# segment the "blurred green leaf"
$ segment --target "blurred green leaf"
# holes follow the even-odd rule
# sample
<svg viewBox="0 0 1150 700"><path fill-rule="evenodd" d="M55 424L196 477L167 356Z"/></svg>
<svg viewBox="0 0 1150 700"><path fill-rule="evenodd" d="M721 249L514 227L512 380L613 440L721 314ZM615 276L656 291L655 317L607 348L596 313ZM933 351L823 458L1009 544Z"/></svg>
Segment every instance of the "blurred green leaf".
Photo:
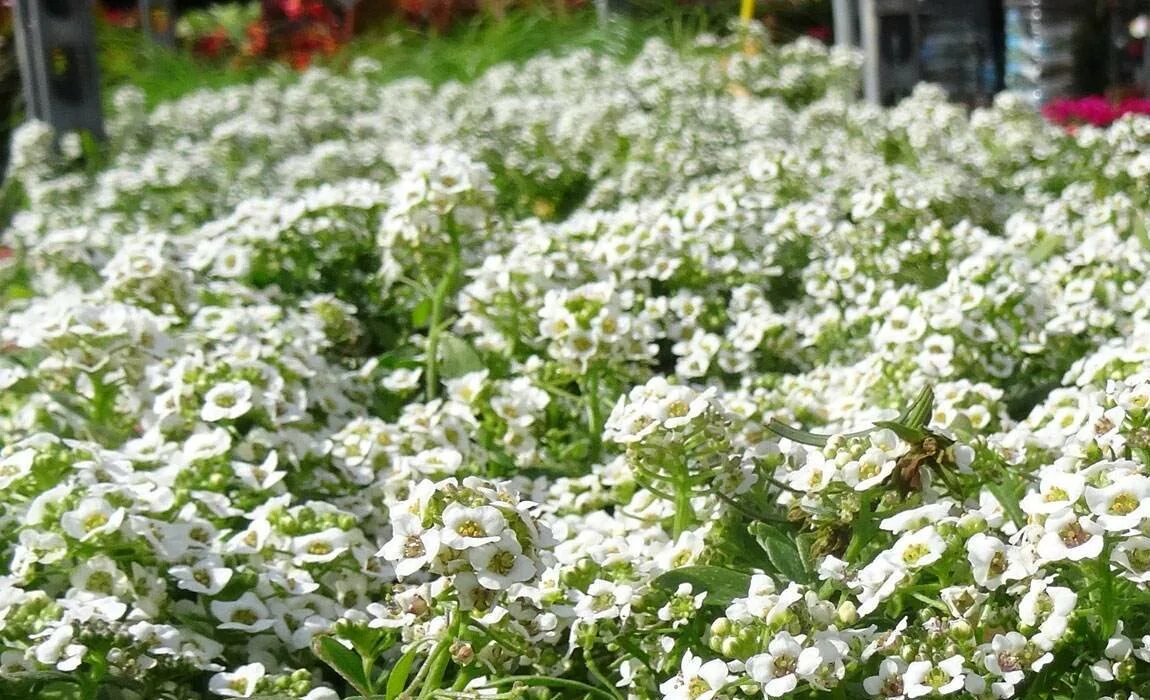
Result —
<svg viewBox="0 0 1150 700"><path fill-rule="evenodd" d="M312 645L315 654L363 695L370 695L372 690L372 683L365 673L362 659L357 653L345 647L332 636L317 636Z"/></svg>
<svg viewBox="0 0 1150 700"><path fill-rule="evenodd" d="M788 582L808 583L811 579L810 573L804 563L795 540L788 534L782 530L766 523L758 522L750 525L748 529L763 549L774 572Z"/></svg>
<svg viewBox="0 0 1150 700"><path fill-rule="evenodd" d="M485 366L481 357L478 353L470 344L456 336L445 334L440 340L440 366L441 376L446 379L456 378L471 372L482 370Z"/></svg>
<svg viewBox="0 0 1150 700"><path fill-rule="evenodd" d="M1002 483L992 481L985 483L985 487L995 498L1002 506L1004 510L1017 527L1022 527L1026 522L1027 518L1020 506L1019 498L1013 492L1009 487Z"/></svg>
<svg viewBox="0 0 1150 700"><path fill-rule="evenodd" d="M707 605L724 607L736 598L747 596L751 579L750 574L714 566L689 566L667 572L654 579L654 585L673 594L682 583L690 583L694 593L705 591L709 594L703 602Z"/></svg>

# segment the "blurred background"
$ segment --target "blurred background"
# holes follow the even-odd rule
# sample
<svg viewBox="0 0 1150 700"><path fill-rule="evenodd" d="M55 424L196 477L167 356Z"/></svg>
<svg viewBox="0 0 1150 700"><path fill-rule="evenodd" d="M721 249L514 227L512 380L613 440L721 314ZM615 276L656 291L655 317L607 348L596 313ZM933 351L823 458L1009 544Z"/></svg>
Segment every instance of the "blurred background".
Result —
<svg viewBox="0 0 1150 700"><path fill-rule="evenodd" d="M434 82L468 78L496 63L523 59L540 51L588 45L626 55L654 35L683 43L704 32L726 32L739 15L760 20L776 41L787 42L801 36L859 47L865 54L864 97L887 105L906 95L922 79L943 85L953 99L977 107L1003 89L1016 91L1061 124L1108 123L1126 111L1150 111L1145 95L1150 76L1150 0L629 0L0 0L0 169L6 160L7 133L29 113L67 128L85 128L99 137L96 110L123 84L137 85L152 104L202 87L217 87L277 71L303 70L314 64L338 66L360 55L378 59L391 76L418 75ZM23 17L24 61L18 61L17 18ZM21 88L21 62L28 85Z"/></svg>

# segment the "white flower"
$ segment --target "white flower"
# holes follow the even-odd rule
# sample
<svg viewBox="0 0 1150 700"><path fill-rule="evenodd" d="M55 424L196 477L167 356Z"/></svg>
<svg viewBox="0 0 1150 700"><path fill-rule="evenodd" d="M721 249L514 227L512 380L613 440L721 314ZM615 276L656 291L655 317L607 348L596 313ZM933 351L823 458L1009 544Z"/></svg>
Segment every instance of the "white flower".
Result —
<svg viewBox="0 0 1150 700"><path fill-rule="evenodd" d="M1028 642L1025 636L1013 631L1006 634L996 634L992 641L984 659L984 664L987 670L1000 677L1007 683L1013 686L1021 682L1025 676L1023 669L1026 664L1025 657Z"/></svg>
<svg viewBox="0 0 1150 700"><path fill-rule="evenodd" d="M1018 605L1019 620L1027 627L1039 627L1041 635L1050 640L1058 640L1066 629L1068 616L1075 610L1078 595L1071 589L1049 585L1050 580L1032 580L1028 591L1023 596Z"/></svg>
<svg viewBox="0 0 1150 700"><path fill-rule="evenodd" d="M80 562L70 573L69 579L73 587L84 591L109 595L120 595L132 589L129 579L117 566L115 560L103 555L96 555Z"/></svg>
<svg viewBox="0 0 1150 700"><path fill-rule="evenodd" d="M1019 502L1025 513L1047 515L1060 512L1072 506L1083 494L1085 487L1085 481L1081 474L1048 469L1043 471L1037 491L1031 491Z"/></svg>
<svg viewBox="0 0 1150 700"><path fill-rule="evenodd" d="M883 519L879 525L881 529L897 534L913 530L919 530L928 526L937 524L947 519L954 506L954 502L947 500L942 500L938 502L903 511Z"/></svg>
<svg viewBox="0 0 1150 700"><path fill-rule="evenodd" d="M760 684L766 697L780 697L794 690L797 686L798 680L799 658L803 651L802 644L805 639L804 635L795 637L786 632L778 632L769 644L767 653L754 655L747 660L746 667L748 676Z"/></svg>
<svg viewBox="0 0 1150 700"><path fill-rule="evenodd" d="M678 628L688 623L702 606L707 594L705 590L693 596L691 583L681 583L668 603L659 609L657 615L660 620L672 622L672 627Z"/></svg>
<svg viewBox="0 0 1150 700"><path fill-rule="evenodd" d="M1085 499L1091 512L1097 516L1098 524L1107 532L1121 532L1138 527L1144 518L1150 517L1150 478L1139 474L1119 476L1118 481L1100 489L1089 485L1085 490Z"/></svg>
<svg viewBox="0 0 1150 700"><path fill-rule="evenodd" d="M63 624L49 628L33 637L44 640L39 642L34 646L36 662L55 667L58 671L70 672L76 670L82 662L84 655L87 651L87 647L81 644L73 643L74 631L72 624Z"/></svg>
<svg viewBox="0 0 1150 700"><path fill-rule="evenodd" d="M458 471L463 461L463 456L458 450L451 448L434 448L429 450L425 450L405 460L404 464L418 475L453 475Z"/></svg>
<svg viewBox="0 0 1150 700"><path fill-rule="evenodd" d="M935 664L929 661L914 661L909 664L903 678L904 688L907 698L913 698L934 694L943 695L953 693L964 688L965 680L964 658L960 655L955 655Z"/></svg>
<svg viewBox="0 0 1150 700"><path fill-rule="evenodd" d="M588 620L626 618L630 615L633 593L633 587L601 579L597 579L590 584L586 593L576 591L575 595L577 600L574 611L581 620Z"/></svg>
<svg viewBox="0 0 1150 700"><path fill-rule="evenodd" d="M885 557L892 567L914 570L928 566L939 560L946 551L946 543L938 534L933 525L916 531L903 534L886 553Z"/></svg>
<svg viewBox="0 0 1150 700"><path fill-rule="evenodd" d="M299 565L321 563L332 561L349 549L349 535L347 531L337 527L332 527L317 533L313 533L292 538L290 547L294 555L292 560L294 564Z"/></svg>
<svg viewBox="0 0 1150 700"><path fill-rule="evenodd" d="M386 375L382 381L384 388L392 392L401 392L410 390L418 386L423 370L419 368L413 369L398 368Z"/></svg>
<svg viewBox="0 0 1150 700"><path fill-rule="evenodd" d="M883 450L871 447L858 460L852 462L844 468L844 480L857 491L864 491L876 487L887 479L893 472L898 462Z"/></svg>
<svg viewBox="0 0 1150 700"><path fill-rule="evenodd" d="M1117 544L1112 554L1112 561L1124 569L1122 575L1129 580L1141 584L1150 583L1150 538L1142 536L1133 536Z"/></svg>
<svg viewBox="0 0 1150 700"><path fill-rule="evenodd" d="M31 473L36 453L35 449L23 449L0 459L0 490L6 489L15 481Z"/></svg>
<svg viewBox="0 0 1150 700"><path fill-rule="evenodd" d="M1021 579L1027 574L1017 562L1017 556L1012 549L1000 540L982 533L976 533L966 543L968 561L970 562L972 574L976 583L990 590L994 590L1007 581Z"/></svg>
<svg viewBox="0 0 1150 700"><path fill-rule="evenodd" d="M220 592L232 578L234 571L230 568L223 566L219 557L211 556L201 560L190 566L186 565L174 566L168 571L177 581L177 587L194 593L212 596Z"/></svg>
<svg viewBox="0 0 1150 700"><path fill-rule="evenodd" d="M213 600L210 604L211 613L222 622L217 626L221 629L232 629L252 633L256 633L270 628L276 623L270 616L269 610L262 600L250 591L233 601L225 601Z"/></svg>
<svg viewBox="0 0 1150 700"><path fill-rule="evenodd" d="M499 541L507 525L506 518L500 510L492 506L483 506L471 508L453 502L445 508L442 518L444 527L441 536L442 544L457 550L466 549Z"/></svg>
<svg viewBox="0 0 1150 700"><path fill-rule="evenodd" d="M433 529L424 529L419 517L409 512L396 511L391 518L393 536L377 554L394 564L397 576L403 578L413 574L435 558L438 553L440 545L439 531Z"/></svg>
<svg viewBox="0 0 1150 700"><path fill-rule="evenodd" d="M1044 525L1045 533L1038 542L1037 554L1043 561L1054 562L1064 560L1077 561L1100 556L1104 545L1103 529L1088 516L1078 516L1072 511L1067 511L1048 517Z"/></svg>
<svg viewBox="0 0 1150 700"><path fill-rule="evenodd" d="M504 531L497 542L480 545L468 550L468 560L474 569L478 581L483 587L494 590L506 590L511 584L529 580L536 572L536 566L525 554L514 532L509 529Z"/></svg>
<svg viewBox="0 0 1150 700"><path fill-rule="evenodd" d="M254 694L260 681L267 674L263 663L255 662L238 667L232 672L222 672L214 674L209 682L209 690L218 695L228 697L249 697Z"/></svg>
<svg viewBox="0 0 1150 700"><path fill-rule="evenodd" d="M682 659L680 673L664 682L658 687L666 700L712 700L718 691L734 678L728 671L726 663L718 659L705 662L688 650Z"/></svg>
<svg viewBox="0 0 1150 700"><path fill-rule="evenodd" d="M900 700L905 697L904 690L903 675L906 669L906 664L901 658L893 657L882 661L879 666L878 674L864 679L863 684L864 690L872 696L894 700Z"/></svg>
<svg viewBox="0 0 1150 700"><path fill-rule="evenodd" d="M74 538L83 541L91 538L116 532L124 520L125 512L123 508L114 507L103 498L95 497L90 497L82 500L75 509L65 512L61 517L60 524L65 533Z"/></svg>
<svg viewBox="0 0 1150 700"><path fill-rule="evenodd" d="M233 420L247 414L253 407L252 399L253 393L253 387L248 381L242 381L220 383L210 389L204 396L204 403L201 409L201 418L207 422L214 422L224 420Z"/></svg>

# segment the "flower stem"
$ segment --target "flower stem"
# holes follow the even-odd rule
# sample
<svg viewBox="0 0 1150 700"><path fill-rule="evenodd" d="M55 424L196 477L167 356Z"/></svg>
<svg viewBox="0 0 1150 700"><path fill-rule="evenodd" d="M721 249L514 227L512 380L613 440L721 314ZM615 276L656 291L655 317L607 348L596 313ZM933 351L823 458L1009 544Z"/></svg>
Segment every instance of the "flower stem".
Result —
<svg viewBox="0 0 1150 700"><path fill-rule="evenodd" d="M592 370L587 373L585 386L581 387L587 407L589 436L591 440L589 456L591 462L597 461L601 453L602 443L603 422L599 391L599 377L596 371Z"/></svg>
<svg viewBox="0 0 1150 700"><path fill-rule="evenodd" d="M566 689L572 691L578 691L585 694L590 694L608 700L616 700L615 696L597 687L576 681L560 678L532 675L524 676L508 676L487 681L486 687L491 687L521 682L527 685L546 686Z"/></svg>
<svg viewBox="0 0 1150 700"><path fill-rule="evenodd" d="M593 655L584 648L583 653L584 659L588 669L592 676L612 694L612 696L619 700L623 700L623 696L619 693L602 672L593 658Z"/></svg>
<svg viewBox="0 0 1150 700"><path fill-rule="evenodd" d="M861 549L872 536L873 512L873 503L872 494L865 491L861 495L859 508L852 538L843 557L849 563L854 563Z"/></svg>
<svg viewBox="0 0 1150 700"><path fill-rule="evenodd" d="M447 268L434 290L431 300L431 308L425 358L426 401L434 400L438 394L439 372L439 347L442 334L446 300L454 290L460 265L460 246L457 235L451 234L452 243Z"/></svg>
<svg viewBox="0 0 1150 700"><path fill-rule="evenodd" d="M1116 614L1114 604L1114 576L1110 566L1111 542L1106 542L1098 560L1098 572L1100 580L1099 611L1102 622L1102 633L1108 639L1116 631Z"/></svg>
<svg viewBox="0 0 1150 700"><path fill-rule="evenodd" d="M678 538L689 526L693 516L690 503L692 492L688 467L684 461L681 465L680 473L674 484L675 490L675 510L673 524L673 537Z"/></svg>
<svg viewBox="0 0 1150 700"><path fill-rule="evenodd" d="M462 632L466 627L466 621L469 617L465 611L458 610L450 628L433 650L427 661L429 671L418 698L429 698L440 689L446 670L451 661L451 647L453 642L460 638Z"/></svg>

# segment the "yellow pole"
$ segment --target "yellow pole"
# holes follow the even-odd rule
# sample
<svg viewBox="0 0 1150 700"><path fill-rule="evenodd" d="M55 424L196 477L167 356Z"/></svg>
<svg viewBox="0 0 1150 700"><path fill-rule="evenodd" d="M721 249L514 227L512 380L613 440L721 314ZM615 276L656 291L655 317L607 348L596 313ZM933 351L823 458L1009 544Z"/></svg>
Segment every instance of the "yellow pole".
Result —
<svg viewBox="0 0 1150 700"><path fill-rule="evenodd" d="M740 17L741 21L745 24L747 24L752 20L754 13L754 0L741 0Z"/></svg>

